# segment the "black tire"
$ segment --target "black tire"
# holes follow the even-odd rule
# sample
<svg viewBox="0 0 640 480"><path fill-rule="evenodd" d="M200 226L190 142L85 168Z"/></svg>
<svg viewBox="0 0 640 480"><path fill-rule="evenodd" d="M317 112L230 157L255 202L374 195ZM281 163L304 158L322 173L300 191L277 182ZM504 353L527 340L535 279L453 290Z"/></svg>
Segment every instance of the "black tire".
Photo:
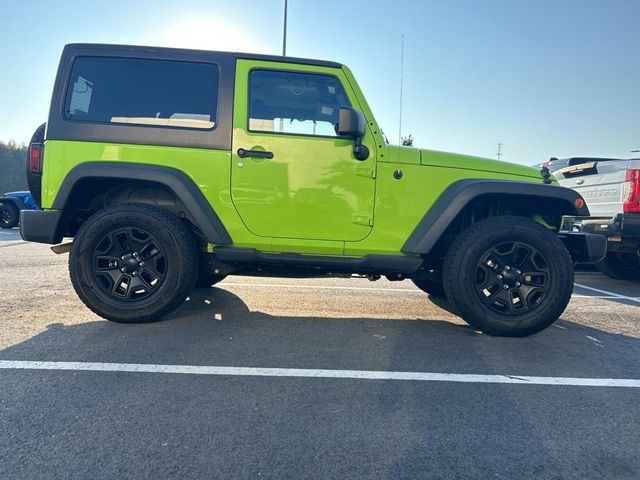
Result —
<svg viewBox="0 0 640 480"><path fill-rule="evenodd" d="M10 203L0 203L0 227L5 229L9 229L13 228L18 225L19 221L19 209L14 205Z"/></svg>
<svg viewBox="0 0 640 480"><path fill-rule="evenodd" d="M630 280L640 280L640 256L635 253L609 252L604 259L596 264L596 267L599 271L608 276L615 279Z"/></svg>
<svg viewBox="0 0 640 480"><path fill-rule="evenodd" d="M418 288L431 296L436 297L442 298L447 297L442 282L435 280L420 280L414 279L413 282Z"/></svg>
<svg viewBox="0 0 640 480"><path fill-rule="evenodd" d="M194 286L198 272L198 253L194 237L185 224L175 215L154 206L131 203L107 208L92 215L81 227L76 235L69 257L69 270L72 283L77 294L87 307L103 318L119 323L144 323L158 320L182 304Z"/></svg>
<svg viewBox="0 0 640 480"><path fill-rule="evenodd" d="M547 328L562 314L571 298L574 276L572 259L563 242L551 231L530 219L516 216L501 216L482 220L463 231L450 247L446 257L443 271L444 287L448 299L466 322L486 333L499 336L527 336Z"/></svg>
<svg viewBox="0 0 640 480"><path fill-rule="evenodd" d="M41 190L42 176L38 174L38 175L29 173L29 160L27 157L26 166L26 175L28 187L32 197L37 206L40 208L41 202ZM46 123L42 123L35 131L29 143L40 143L44 142L45 138Z"/></svg>
<svg viewBox="0 0 640 480"><path fill-rule="evenodd" d="M208 288L220 282L227 277L224 275L218 275L205 273L201 273L196 281L195 288Z"/></svg>

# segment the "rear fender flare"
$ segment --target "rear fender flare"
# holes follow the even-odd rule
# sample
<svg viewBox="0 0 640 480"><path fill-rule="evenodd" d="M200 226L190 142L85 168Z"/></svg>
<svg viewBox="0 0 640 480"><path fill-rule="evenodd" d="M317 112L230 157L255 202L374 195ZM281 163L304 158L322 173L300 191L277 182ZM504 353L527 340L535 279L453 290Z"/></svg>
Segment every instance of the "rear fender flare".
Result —
<svg viewBox="0 0 640 480"><path fill-rule="evenodd" d="M208 242L218 244L231 244L232 240L221 221L201 191L190 177L183 172L174 168L155 165L148 165L120 162L85 162L71 169L65 177L56 195L51 208L64 211L68 207L67 202L78 182L87 179L120 179L124 181L138 179L163 185L171 191L183 204L196 225L203 233Z"/></svg>

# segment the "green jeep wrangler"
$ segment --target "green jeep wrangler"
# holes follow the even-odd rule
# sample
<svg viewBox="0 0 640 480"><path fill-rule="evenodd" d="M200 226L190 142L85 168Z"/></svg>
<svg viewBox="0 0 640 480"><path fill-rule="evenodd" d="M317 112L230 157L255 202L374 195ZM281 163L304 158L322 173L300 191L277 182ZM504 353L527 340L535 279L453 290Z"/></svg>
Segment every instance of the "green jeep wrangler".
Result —
<svg viewBox="0 0 640 480"><path fill-rule="evenodd" d="M434 297L445 296L451 309L476 328L494 335L523 336L542 330L558 319L573 293L573 262L596 261L604 256L607 242L602 235L558 233L562 217L590 215L579 193L554 185L535 169L481 158L388 145L351 71L340 63L275 56L112 45L72 44L64 49L57 74L48 122L37 130L29 147L28 174L30 190L43 210L21 212L21 230L24 240L54 244L73 236L69 261L70 278L78 295L89 308L102 317L117 322L153 322L178 307L196 286L211 286L229 274L294 277L355 276L411 281Z"/></svg>

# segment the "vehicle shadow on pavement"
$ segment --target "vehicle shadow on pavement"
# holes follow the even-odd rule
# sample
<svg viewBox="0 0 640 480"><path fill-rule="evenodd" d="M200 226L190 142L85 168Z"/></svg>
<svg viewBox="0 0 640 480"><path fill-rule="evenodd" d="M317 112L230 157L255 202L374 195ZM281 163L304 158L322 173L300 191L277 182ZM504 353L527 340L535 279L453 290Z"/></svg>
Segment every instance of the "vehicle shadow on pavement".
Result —
<svg viewBox="0 0 640 480"><path fill-rule="evenodd" d="M238 378L218 381L206 376L147 374L115 374L105 385L93 374L59 377L43 372L37 398L80 395L83 390L98 389L88 405L70 408L92 419L112 399L128 398L129 391L145 398L145 392L173 392L161 418L179 418L196 404L195 416L173 424L173 437L185 436L194 429L193 423L207 421L208 430L191 448L205 451L208 464L223 461L209 454L220 447L209 437L224 426L226 415L241 415L243 430L234 422L228 435L243 437L246 447L236 445L241 463L261 460L260 469L288 472L305 466L335 468L334 457L344 455L344 467L375 468L375 478L448 478L467 471L474 478L589 478L595 473L597 478L635 478L640 468L636 454L637 390L625 389L402 381L377 381L310 378ZM373 370L580 377L637 378L640 353L640 340L562 321L532 338L501 338L478 334L471 328L442 320L406 320L277 316L250 310L240 298L227 290L215 288L196 291L187 302L164 322L128 326L99 320L76 325L51 324L45 331L25 341L0 351L0 359L27 360ZM145 441L146 429L129 431L143 458L164 458L153 442ZM602 426L611 421L611 405L616 404L617 435L628 436L626 443L600 442ZM136 415L146 416L146 403L128 405ZM17 404L33 404L27 388L24 398L14 398ZM334 453L319 460L312 455L320 448ZM34 433L34 446L47 441ZM82 431L89 419L74 427ZM127 418L127 410L117 414Z"/></svg>
<svg viewBox="0 0 640 480"><path fill-rule="evenodd" d="M481 334L470 327L443 320L397 320L385 318L332 318L308 316L277 316L250 310L238 296L224 289L210 288L195 291L186 303L161 322L129 325L98 321L75 325L52 324L43 332L23 342L0 350L0 358L8 359L211 365L410 371L523 375L634 378L638 376L639 365L627 359L640 357L640 339L596 329L579 324L561 320L541 333L526 338L500 338Z"/></svg>

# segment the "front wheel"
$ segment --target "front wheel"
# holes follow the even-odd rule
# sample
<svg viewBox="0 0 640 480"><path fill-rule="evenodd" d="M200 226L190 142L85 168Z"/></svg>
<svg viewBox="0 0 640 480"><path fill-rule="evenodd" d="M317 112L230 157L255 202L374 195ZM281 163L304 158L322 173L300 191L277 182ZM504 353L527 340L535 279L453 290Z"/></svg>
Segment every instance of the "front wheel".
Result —
<svg viewBox="0 0 640 480"><path fill-rule="evenodd" d="M482 220L463 231L450 248L446 256L443 273L445 290L448 300L453 303L465 321L486 333L501 336L525 336L541 331L553 323L563 312L571 298L574 278L572 259L562 241L551 231L530 219L516 216L501 216Z"/></svg>
<svg viewBox="0 0 640 480"><path fill-rule="evenodd" d="M14 205L9 203L2 203L0 206L0 228L10 229L16 226L19 222L19 212L18 208Z"/></svg>
<svg viewBox="0 0 640 480"><path fill-rule="evenodd" d="M98 211L84 223L76 235L69 257L69 267L72 283L78 295L88 308L100 316L114 322L139 323L155 321L176 308L183 302L194 287L198 271L198 253L194 237L185 224L177 216L156 207L144 204L125 204Z"/></svg>

